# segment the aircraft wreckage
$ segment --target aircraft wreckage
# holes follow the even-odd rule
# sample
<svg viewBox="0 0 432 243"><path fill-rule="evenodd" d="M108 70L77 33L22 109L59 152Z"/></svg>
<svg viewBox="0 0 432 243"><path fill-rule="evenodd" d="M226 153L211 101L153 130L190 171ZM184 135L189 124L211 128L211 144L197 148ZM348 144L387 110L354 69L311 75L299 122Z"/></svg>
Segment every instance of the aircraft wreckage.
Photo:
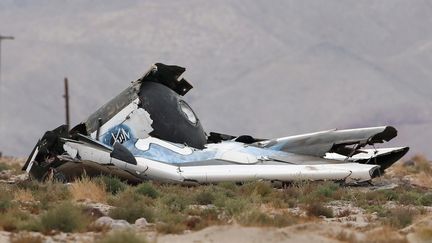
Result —
<svg viewBox="0 0 432 243"><path fill-rule="evenodd" d="M389 141L398 135L395 128L388 126L342 130L331 130L273 139L258 139L248 135L235 136L211 132L206 134L198 118L186 101L182 97L193 87L184 79L180 77L186 68L157 63L141 78L133 82L130 86L91 115L87 119L70 130L64 125L45 133L35 146L23 168L34 178L41 180L52 179L69 181L84 174L91 176L103 174L113 175L133 183L149 180L177 183L213 183L227 181L240 182L254 180L265 180L286 182L297 180L334 180L348 182L364 182L381 175L387 168L407 153L409 147L385 148L375 149L374 144Z"/></svg>

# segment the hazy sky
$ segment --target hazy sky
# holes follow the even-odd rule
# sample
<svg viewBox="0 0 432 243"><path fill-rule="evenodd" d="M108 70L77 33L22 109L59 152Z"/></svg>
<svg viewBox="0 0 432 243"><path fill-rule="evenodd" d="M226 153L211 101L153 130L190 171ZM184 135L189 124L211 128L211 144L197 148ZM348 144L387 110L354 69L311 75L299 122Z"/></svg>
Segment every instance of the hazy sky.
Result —
<svg viewBox="0 0 432 243"><path fill-rule="evenodd" d="M7 155L26 156L44 132L64 123L62 91L63 79L66 75L70 81L72 117L73 125L84 120L88 115L139 77L156 61L187 67L184 77L195 86L186 98L195 110L206 130L236 134L247 134L270 138L328 129L386 125L394 125L399 131L399 136L391 145L409 145L415 153L432 154L430 139L432 135L432 9L430 1L411 0L353 1L342 0L318 1L259 1L253 0L231 1L125 1L103 0L87 1L27 0L1 0L0 5L0 35L15 35L15 40L2 42L2 79L0 95L1 128L0 151Z"/></svg>

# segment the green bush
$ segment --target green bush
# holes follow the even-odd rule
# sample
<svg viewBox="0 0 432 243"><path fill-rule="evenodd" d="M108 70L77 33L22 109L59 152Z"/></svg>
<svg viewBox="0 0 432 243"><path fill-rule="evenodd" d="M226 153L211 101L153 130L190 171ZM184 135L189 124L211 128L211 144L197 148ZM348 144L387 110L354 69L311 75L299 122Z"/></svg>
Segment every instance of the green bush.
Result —
<svg viewBox="0 0 432 243"><path fill-rule="evenodd" d="M57 182L46 182L48 183L43 183L29 184L35 198L35 200L40 201L40 204L43 209L49 209L51 208L60 201L68 200L71 198L71 194L67 185Z"/></svg>
<svg viewBox="0 0 432 243"><path fill-rule="evenodd" d="M225 208L224 206L225 211L228 215L233 216L241 214L243 211L247 209L250 203L245 199L243 198L235 198L231 199L228 199L225 203Z"/></svg>
<svg viewBox="0 0 432 243"><path fill-rule="evenodd" d="M88 226L90 220L84 215L80 207L75 206L68 202L64 202L50 209L40 217L40 222L44 231L48 232L52 230L56 230L64 232L74 232L82 230Z"/></svg>
<svg viewBox="0 0 432 243"><path fill-rule="evenodd" d="M194 198L194 202L200 205L204 205L213 204L216 198L215 197L212 192L208 191L210 190L204 190L206 191L201 191L196 194L195 194Z"/></svg>
<svg viewBox="0 0 432 243"><path fill-rule="evenodd" d="M333 182L323 182L322 184L317 187L316 192L317 195L323 197L328 198L332 198L332 197L339 188L339 185Z"/></svg>
<svg viewBox="0 0 432 243"><path fill-rule="evenodd" d="M399 200L398 198L399 203L403 204L404 205L418 205L419 203L419 199L420 199L422 195L418 192L414 191L403 191L399 196Z"/></svg>
<svg viewBox="0 0 432 243"><path fill-rule="evenodd" d="M237 191L238 187L234 182L222 182L218 183L216 187L231 191L232 193L233 191L233 193Z"/></svg>
<svg viewBox="0 0 432 243"><path fill-rule="evenodd" d="M102 239L96 242L101 243L118 243L122 242L127 243L145 243L147 242L145 238L144 237L140 237L135 233L131 231L113 231L115 232L109 234Z"/></svg>
<svg viewBox="0 0 432 243"><path fill-rule="evenodd" d="M13 205L12 201L13 199L11 190L5 185L0 185L0 213L3 213L10 209Z"/></svg>
<svg viewBox="0 0 432 243"><path fill-rule="evenodd" d="M415 214L413 210L408 209L400 207L401 208L397 208L391 209L385 219L384 219L390 226L398 229L403 228L411 224L413 220L414 214Z"/></svg>
<svg viewBox="0 0 432 243"><path fill-rule="evenodd" d="M2 163L0 163L0 171L8 170L12 168L7 164L3 163Z"/></svg>
<svg viewBox="0 0 432 243"><path fill-rule="evenodd" d="M310 216L324 216L328 218L332 218L333 216L333 210L330 208L323 205L319 202L315 202L310 204L309 204L306 209L307 214Z"/></svg>
<svg viewBox="0 0 432 243"><path fill-rule="evenodd" d="M245 226L264 226L285 227L296 223L297 221L295 218L288 214L284 214L280 215L279 214L271 216L265 213L261 212L257 210L254 210L246 212L244 214L238 217L239 219L239 223Z"/></svg>
<svg viewBox="0 0 432 243"><path fill-rule="evenodd" d="M135 191L140 194L154 199L158 197L159 195L159 193L154 187L151 183L147 182L145 183L141 183L143 184L138 185Z"/></svg>
<svg viewBox="0 0 432 243"><path fill-rule="evenodd" d="M102 176L96 180L104 184L107 192L111 192L110 193L115 195L118 193L123 191L127 188L127 184L126 184L119 179L120 178L109 176Z"/></svg>
<svg viewBox="0 0 432 243"><path fill-rule="evenodd" d="M173 212L169 209L165 208L161 208L158 212L157 217L158 221L156 225L156 230L161 233L170 234L175 234L182 233L186 228L186 223L187 219L186 216L181 213L175 212Z"/></svg>
<svg viewBox="0 0 432 243"><path fill-rule="evenodd" d="M22 211L18 209L14 209L12 210L11 210L6 213L0 215L0 225L4 230L9 231L25 230L32 231L41 231L40 223L36 223L37 219L30 214L26 212Z"/></svg>
<svg viewBox="0 0 432 243"><path fill-rule="evenodd" d="M161 198L160 202L170 210L173 212L181 212L185 210L188 205L190 205L191 201L189 197L187 195L183 194L176 194L170 193L165 195Z"/></svg>
<svg viewBox="0 0 432 243"><path fill-rule="evenodd" d="M399 196L398 192L397 192L394 190L382 190L381 192L384 194L387 201L395 201L399 200Z"/></svg>
<svg viewBox="0 0 432 243"><path fill-rule="evenodd" d="M272 191L273 190L272 186L270 182L262 181L251 181L253 182L248 182L241 186L240 191L244 196L250 196L252 193L261 197L265 197L269 195Z"/></svg>
<svg viewBox="0 0 432 243"><path fill-rule="evenodd" d="M130 223L134 223L136 219L143 217L149 222L153 222L154 218L154 214L152 208L149 207L139 202L134 202L129 205L130 206L124 207L117 207L111 210L109 214L109 216L115 219L123 219L129 222Z"/></svg>
<svg viewBox="0 0 432 243"><path fill-rule="evenodd" d="M112 209L109 214L112 218L117 219L123 219L131 223L134 223L136 219L143 217L149 222L153 222L154 218L153 210L150 206L152 203L149 198L144 197L140 194L135 193L135 191L131 188L124 191L117 195L115 199L112 203L117 208Z"/></svg>
<svg viewBox="0 0 432 243"><path fill-rule="evenodd" d="M379 217L384 217L388 214L388 210L381 205L369 205L363 208L369 213L374 213L376 212Z"/></svg>
<svg viewBox="0 0 432 243"><path fill-rule="evenodd" d="M430 192L427 193L423 195L419 198L419 203L424 206L432 206L432 193Z"/></svg>

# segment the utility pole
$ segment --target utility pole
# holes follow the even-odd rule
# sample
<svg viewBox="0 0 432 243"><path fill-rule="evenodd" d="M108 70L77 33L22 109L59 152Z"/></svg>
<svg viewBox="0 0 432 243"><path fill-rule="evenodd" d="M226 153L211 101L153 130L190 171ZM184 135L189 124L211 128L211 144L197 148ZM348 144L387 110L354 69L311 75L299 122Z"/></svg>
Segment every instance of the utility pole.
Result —
<svg viewBox="0 0 432 243"><path fill-rule="evenodd" d="M0 35L0 89L1 87L1 45L3 40L14 40L14 37L12 36L4 36Z"/></svg>
<svg viewBox="0 0 432 243"><path fill-rule="evenodd" d="M70 121L69 104L69 94L68 83L68 79L66 78L64 78L64 92L65 92L63 97L65 98L65 105L66 121L67 129L69 132L70 126Z"/></svg>

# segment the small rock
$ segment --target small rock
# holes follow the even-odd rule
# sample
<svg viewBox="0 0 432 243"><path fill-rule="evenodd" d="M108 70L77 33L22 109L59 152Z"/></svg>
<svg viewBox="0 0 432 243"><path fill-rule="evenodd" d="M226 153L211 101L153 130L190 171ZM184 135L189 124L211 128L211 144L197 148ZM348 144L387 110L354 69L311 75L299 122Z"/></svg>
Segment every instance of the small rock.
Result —
<svg viewBox="0 0 432 243"><path fill-rule="evenodd" d="M140 228L144 228L148 226L149 224L145 218L138 218L135 222L135 226Z"/></svg>
<svg viewBox="0 0 432 243"><path fill-rule="evenodd" d="M114 220L111 218L107 216L104 216L99 218L95 221L95 225L100 226L107 226L111 227L111 225Z"/></svg>
<svg viewBox="0 0 432 243"><path fill-rule="evenodd" d="M87 211L92 212L95 214L92 216L106 216L108 215L110 210L114 208L114 207L103 203L93 202L86 200L82 202L79 203L82 205L87 208L92 209ZM99 213L103 215L98 215Z"/></svg>
<svg viewBox="0 0 432 243"><path fill-rule="evenodd" d="M113 220L113 223L111 224L111 228L115 230L120 229L120 230L122 229L126 229L131 228L131 225L125 220Z"/></svg>
<svg viewBox="0 0 432 243"><path fill-rule="evenodd" d="M111 218L107 216L104 216L99 218L95 221L95 225L101 227L108 227L112 229L126 229L131 227L131 225L125 220L116 220Z"/></svg>
<svg viewBox="0 0 432 243"><path fill-rule="evenodd" d="M216 206L212 204L207 204L209 205L189 205L189 209L200 210L204 210L215 209L216 207Z"/></svg>

